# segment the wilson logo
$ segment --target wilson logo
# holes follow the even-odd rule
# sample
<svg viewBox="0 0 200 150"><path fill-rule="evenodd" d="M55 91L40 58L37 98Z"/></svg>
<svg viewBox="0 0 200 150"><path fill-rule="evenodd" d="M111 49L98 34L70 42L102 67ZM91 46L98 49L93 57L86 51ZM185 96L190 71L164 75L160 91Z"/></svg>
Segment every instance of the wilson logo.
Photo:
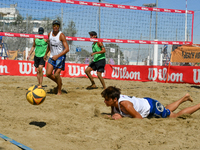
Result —
<svg viewBox="0 0 200 150"><path fill-rule="evenodd" d="M85 70L87 67L88 66L83 66L83 67L76 65L68 65L69 76L76 76L74 77L82 76L86 76L85 71ZM96 71L91 71L91 75L97 76L97 75ZM103 75L102 76L104 77L105 76L105 72L101 74Z"/></svg>
<svg viewBox="0 0 200 150"><path fill-rule="evenodd" d="M9 73L6 65L2 66L1 64L0 66L0 73Z"/></svg>
<svg viewBox="0 0 200 150"><path fill-rule="evenodd" d="M20 62L18 63L19 65L19 70L20 74L28 74L26 75L31 74L35 74L33 75L37 74L36 68L35 68L33 64L29 63L24 63ZM43 68L43 74L46 74L46 70L47 69Z"/></svg>
<svg viewBox="0 0 200 150"><path fill-rule="evenodd" d="M149 80L153 80L154 81L158 79L160 81L166 81L167 79L167 69L165 68L161 69L153 68L149 68L148 78ZM169 73L168 80L169 81L175 82L173 81L179 82L183 82L183 74L181 73L171 73L170 75Z"/></svg>
<svg viewBox="0 0 200 150"><path fill-rule="evenodd" d="M114 78L128 79L141 80L140 76L140 72L127 71L127 68L126 67L122 68L118 67L113 67L113 69L111 77Z"/></svg>

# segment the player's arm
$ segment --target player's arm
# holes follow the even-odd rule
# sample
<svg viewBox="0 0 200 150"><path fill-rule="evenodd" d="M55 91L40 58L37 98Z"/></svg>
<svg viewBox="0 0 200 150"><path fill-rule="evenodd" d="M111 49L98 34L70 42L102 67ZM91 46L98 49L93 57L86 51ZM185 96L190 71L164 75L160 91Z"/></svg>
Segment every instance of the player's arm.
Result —
<svg viewBox="0 0 200 150"><path fill-rule="evenodd" d="M29 53L27 57L27 59L28 61L35 48L35 39L34 37L33 44Z"/></svg>
<svg viewBox="0 0 200 150"><path fill-rule="evenodd" d="M69 52L69 47L67 42L66 39L65 35L62 33L61 32L59 39L60 37L60 41L62 41L64 48L64 49L60 54L56 55L55 55L51 58L54 60L56 60L60 57L64 55L68 52Z"/></svg>
<svg viewBox="0 0 200 150"><path fill-rule="evenodd" d="M128 101L122 101L120 104L121 110L125 112L124 113L131 115L134 119L135 118L143 119L141 115L135 110L132 103Z"/></svg>
<svg viewBox="0 0 200 150"><path fill-rule="evenodd" d="M59 57L63 55L64 55L69 52L69 47L67 42L66 39L65 35L62 33L61 32L60 39L62 41L64 48L63 52L59 55Z"/></svg>
<svg viewBox="0 0 200 150"><path fill-rule="evenodd" d="M92 53L91 56L95 55L96 54L102 54L106 52L105 48L102 42L97 42L98 45L101 49L101 51Z"/></svg>
<svg viewBox="0 0 200 150"><path fill-rule="evenodd" d="M50 50L50 44L49 40L50 32L48 35L48 39L46 40L47 44L48 42L47 49L43 58L46 62L47 60L47 55Z"/></svg>

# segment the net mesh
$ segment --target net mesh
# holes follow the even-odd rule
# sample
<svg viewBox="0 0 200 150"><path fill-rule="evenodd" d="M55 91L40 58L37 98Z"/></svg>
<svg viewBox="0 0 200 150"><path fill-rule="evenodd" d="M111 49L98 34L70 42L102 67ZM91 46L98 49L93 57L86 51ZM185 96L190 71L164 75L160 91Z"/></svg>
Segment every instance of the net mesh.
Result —
<svg viewBox="0 0 200 150"><path fill-rule="evenodd" d="M74 37L89 37L88 32L93 30L97 32L99 38L114 39L144 40L153 41L157 37L158 41L192 41L193 13L187 13L187 39L185 39L185 13L178 13L149 11L141 10L125 9L93 6L89 5L82 5L74 4L62 3L53 2L49 0L49 2L45 1L28 0L24 1L20 0L1 0L0 5L0 29L4 32L34 34L38 34L38 28L42 26L45 30L45 36L52 30L52 21L56 19L60 20L62 24L61 29L65 36ZM153 46L146 44L121 44L114 44L115 52L119 49L123 52L122 56L123 56L122 60L137 61L144 61L148 56L152 57L153 53ZM26 47L31 48L33 40L32 38L4 37L4 42L7 44L8 50L13 50L24 51ZM91 51L91 42L68 41L71 46L71 54L75 54L78 46L83 48L86 46L86 51ZM162 52L163 45L160 45L159 48ZM118 45L118 49L115 49ZM107 56L113 56L112 54Z"/></svg>
<svg viewBox="0 0 200 150"><path fill-rule="evenodd" d="M111 8L72 4L62 3L49 2L30 0L25 1L17 0L1 0L0 6L1 8L1 23L3 23L3 30L9 32L30 33L37 34L37 28L43 25L48 33L52 29L51 24L52 20L59 19L62 21L62 28L63 32L68 31L66 36L88 37L88 32L92 30L99 32L100 30L100 38L120 39L141 40L150 40L155 39L156 25L157 23L157 38L161 41L185 41L185 13L175 13L161 12L138 10ZM187 41L191 41L192 21L192 14L187 14ZM74 26L75 34L71 32L74 30L66 30L73 26ZM11 13L6 15L6 12Z"/></svg>

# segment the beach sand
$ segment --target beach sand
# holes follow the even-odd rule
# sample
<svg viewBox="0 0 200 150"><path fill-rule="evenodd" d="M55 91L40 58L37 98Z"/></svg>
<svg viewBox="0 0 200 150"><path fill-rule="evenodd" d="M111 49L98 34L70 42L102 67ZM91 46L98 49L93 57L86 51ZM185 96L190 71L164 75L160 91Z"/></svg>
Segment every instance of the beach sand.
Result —
<svg viewBox="0 0 200 150"><path fill-rule="evenodd" d="M196 150L200 149L200 110L191 115L185 115L175 119L146 119L139 119L125 118L118 120L111 120L105 116L110 113L110 108L105 105L103 99L100 94L103 90L99 80L95 78L98 89L90 90L85 89L90 83L88 78L62 78L63 84L63 95L57 96L54 92L55 83L45 77L43 82L44 88L47 94L46 99L41 105L36 106L29 103L26 99L26 91L31 86L37 84L37 77L0 76L0 126L0 133L22 144L35 150L118 150L159 150L163 149L174 150ZM150 82L141 82L129 81L111 80L105 79L107 87L111 85L121 88L122 94L139 97L150 97L158 100L164 105L174 102L183 96L188 92L195 102L185 102L175 111L200 103L200 86L187 84L174 84ZM20 148L11 143L0 138L0 150L20 150Z"/></svg>

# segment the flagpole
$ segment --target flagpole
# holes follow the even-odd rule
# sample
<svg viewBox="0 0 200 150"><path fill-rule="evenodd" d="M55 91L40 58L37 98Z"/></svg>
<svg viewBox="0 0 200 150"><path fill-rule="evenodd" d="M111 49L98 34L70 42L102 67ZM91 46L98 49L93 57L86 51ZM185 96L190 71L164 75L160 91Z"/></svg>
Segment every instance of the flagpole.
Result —
<svg viewBox="0 0 200 150"><path fill-rule="evenodd" d="M185 41L187 41L187 0L186 1L186 5L185 18Z"/></svg>

